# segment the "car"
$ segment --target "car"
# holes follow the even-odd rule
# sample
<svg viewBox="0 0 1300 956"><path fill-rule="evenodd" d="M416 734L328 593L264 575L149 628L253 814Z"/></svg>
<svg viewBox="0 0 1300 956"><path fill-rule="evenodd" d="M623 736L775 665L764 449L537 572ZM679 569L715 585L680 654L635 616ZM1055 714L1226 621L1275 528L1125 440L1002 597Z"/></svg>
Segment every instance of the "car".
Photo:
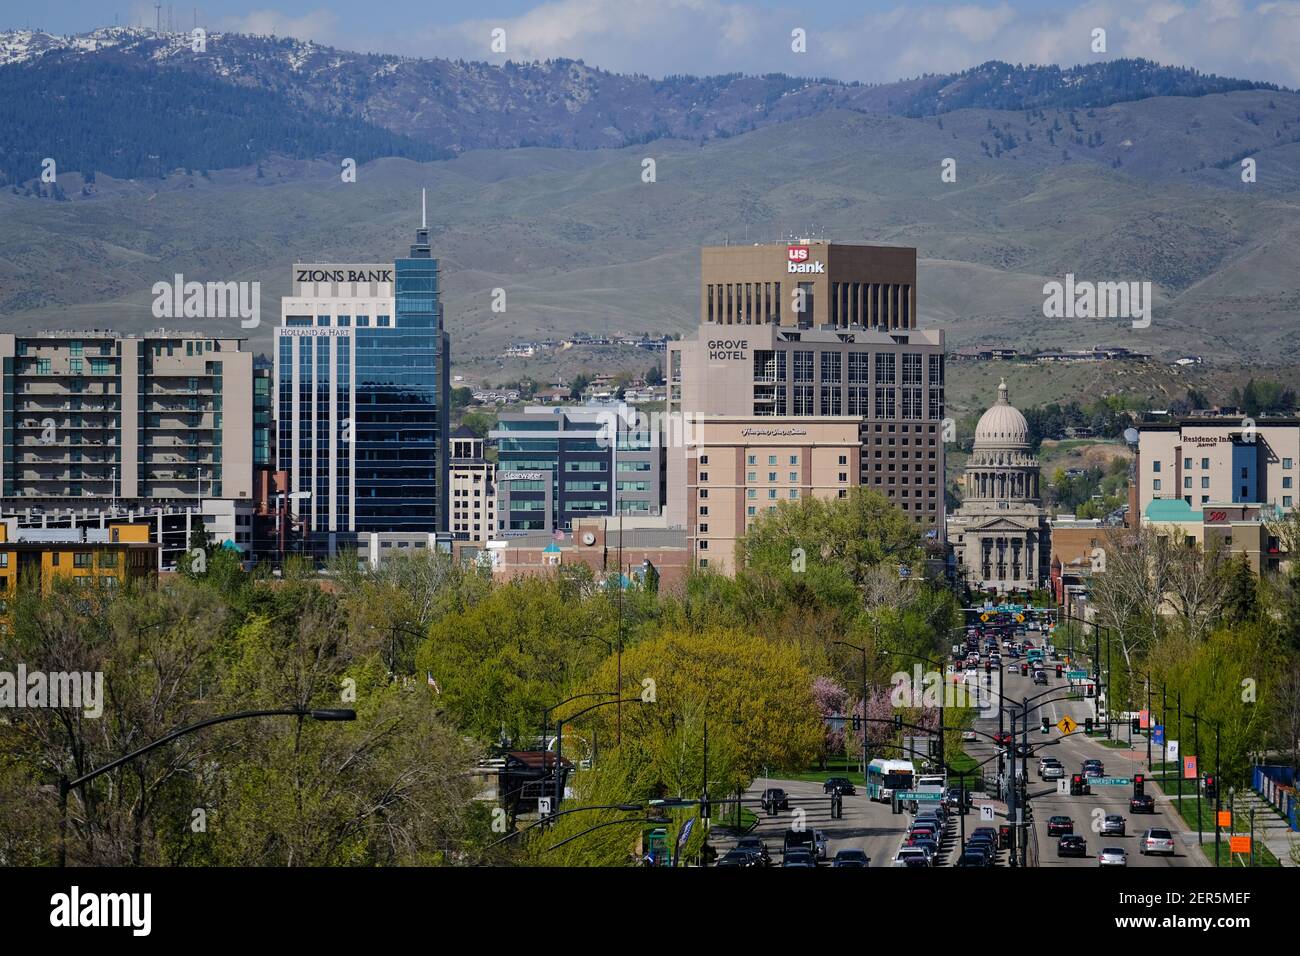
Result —
<svg viewBox="0 0 1300 956"><path fill-rule="evenodd" d="M908 858L900 864L895 864L907 867L929 867L933 865L932 861L925 858Z"/></svg>
<svg viewBox="0 0 1300 956"><path fill-rule="evenodd" d="M1085 770L1091 767L1095 767L1099 770L1104 770L1104 764L1099 758L1089 758L1082 761L1081 768Z"/></svg>
<svg viewBox="0 0 1300 956"><path fill-rule="evenodd" d="M988 834L979 834L977 835L972 835L966 840L965 848L980 847L980 846L987 847L991 852L996 852L996 837Z"/></svg>
<svg viewBox="0 0 1300 956"><path fill-rule="evenodd" d="M1060 836L1073 833L1073 821L1069 816L1063 815L1056 815L1049 818L1047 826L1049 836Z"/></svg>
<svg viewBox="0 0 1300 956"><path fill-rule="evenodd" d="M755 854L759 857L763 866L772 866L772 861L765 842L760 837L750 835L741 838L737 841L736 849L746 850Z"/></svg>
<svg viewBox="0 0 1300 956"><path fill-rule="evenodd" d="M1117 847L1105 847L1098 851L1098 866L1112 866L1127 867L1127 854L1125 849Z"/></svg>
<svg viewBox="0 0 1300 956"><path fill-rule="evenodd" d="M969 729L963 731L961 736L962 742L967 742L978 741L979 737L978 733L974 730Z"/></svg>
<svg viewBox="0 0 1300 956"><path fill-rule="evenodd" d="M954 867L969 867L982 868L989 866L988 857L984 854L972 851L963 851L954 863Z"/></svg>
<svg viewBox="0 0 1300 956"><path fill-rule="evenodd" d="M924 838L916 841L910 846L913 848L924 850L932 865L940 850L938 842L932 838Z"/></svg>
<svg viewBox="0 0 1300 956"><path fill-rule="evenodd" d="M1116 814L1106 814L1103 820L1100 832L1103 835L1126 836L1126 820L1122 815Z"/></svg>
<svg viewBox="0 0 1300 956"><path fill-rule="evenodd" d="M1040 778L1044 780L1056 780L1063 779L1065 775L1064 767L1058 763L1049 765L1040 772Z"/></svg>
<svg viewBox="0 0 1300 956"><path fill-rule="evenodd" d="M787 793L781 788L768 788L763 791L760 800L761 805L764 811L770 814L783 810L789 810L789 799Z"/></svg>
<svg viewBox="0 0 1300 956"><path fill-rule="evenodd" d="M1088 778L1099 778L1104 777L1104 771L1102 768L1095 766L1088 766L1083 769L1084 776Z"/></svg>
<svg viewBox="0 0 1300 956"><path fill-rule="evenodd" d="M1032 755L1032 746L1026 743L1018 743L1015 748L1015 755L1018 757L1026 757Z"/></svg>
<svg viewBox="0 0 1300 956"><path fill-rule="evenodd" d="M839 789L842 795L855 795L856 791L854 783L847 777L838 776L828 778L824 783L824 793L832 793L835 789Z"/></svg>
<svg viewBox="0 0 1300 956"><path fill-rule="evenodd" d="M1040 777L1047 766L1061 766L1059 759L1052 756L1044 756L1039 759L1038 770Z"/></svg>
<svg viewBox="0 0 1300 956"><path fill-rule="evenodd" d="M819 829L814 831L814 840L815 854L818 860L826 860L828 853L828 840L825 831Z"/></svg>
<svg viewBox="0 0 1300 956"><path fill-rule="evenodd" d="M1035 670L1033 673L1033 682L1036 684L1042 684L1044 685L1048 683L1047 674L1042 670Z"/></svg>
<svg viewBox="0 0 1300 956"><path fill-rule="evenodd" d="M816 861L812 853L805 849L795 849L789 851L783 856L782 867L808 868L816 868Z"/></svg>
<svg viewBox="0 0 1300 956"><path fill-rule="evenodd" d="M922 828L909 831L905 840L905 845L910 846L914 846L923 841L937 842L938 830L933 828Z"/></svg>
<svg viewBox="0 0 1300 956"><path fill-rule="evenodd" d="M1057 857L1073 856L1086 857L1086 840L1082 836L1074 834L1068 834L1060 837L1058 842Z"/></svg>
<svg viewBox="0 0 1300 956"><path fill-rule="evenodd" d="M1129 800L1130 813L1149 813L1154 814L1156 811L1154 797L1148 794L1134 796Z"/></svg>
<svg viewBox="0 0 1300 956"><path fill-rule="evenodd" d="M1168 829L1162 828L1148 828L1139 842L1139 850L1142 855L1149 855L1158 853L1171 856L1175 855L1175 844L1172 833Z"/></svg>
<svg viewBox="0 0 1300 956"><path fill-rule="evenodd" d="M919 848L909 847L901 847L892 862L892 866L896 867L909 865L907 861L911 859L921 860L921 865L930 865L930 860L928 854L923 850Z"/></svg>
<svg viewBox="0 0 1300 956"><path fill-rule="evenodd" d="M739 848L734 848L726 853L715 863L715 867L734 868L749 868L758 867L763 865L759 857L752 852Z"/></svg>
<svg viewBox="0 0 1300 956"><path fill-rule="evenodd" d="M791 828L785 832L782 848L783 856L795 850L805 850L812 854L816 853L815 831L806 828L796 829Z"/></svg>
<svg viewBox="0 0 1300 956"><path fill-rule="evenodd" d="M832 863L832 867L867 867L871 861L864 850L855 848L845 848L837 852Z"/></svg>

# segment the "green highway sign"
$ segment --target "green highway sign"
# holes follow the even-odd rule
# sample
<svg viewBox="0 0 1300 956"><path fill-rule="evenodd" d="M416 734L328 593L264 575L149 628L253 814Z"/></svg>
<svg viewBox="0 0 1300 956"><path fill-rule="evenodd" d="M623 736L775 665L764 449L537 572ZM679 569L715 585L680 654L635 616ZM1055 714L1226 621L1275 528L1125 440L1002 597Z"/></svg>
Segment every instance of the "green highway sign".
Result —
<svg viewBox="0 0 1300 956"><path fill-rule="evenodd" d="M1065 673L1066 677L1071 680L1080 680L1087 679L1088 675L1086 671L1082 671L1072 670Z"/></svg>
<svg viewBox="0 0 1300 956"><path fill-rule="evenodd" d="M942 800L942 793L938 792L904 791L899 791L897 795L900 801L934 802L938 802Z"/></svg>
<svg viewBox="0 0 1300 956"><path fill-rule="evenodd" d="M1125 777L1094 777L1092 778L1086 778L1091 785L1114 786L1126 786L1132 784L1132 779Z"/></svg>

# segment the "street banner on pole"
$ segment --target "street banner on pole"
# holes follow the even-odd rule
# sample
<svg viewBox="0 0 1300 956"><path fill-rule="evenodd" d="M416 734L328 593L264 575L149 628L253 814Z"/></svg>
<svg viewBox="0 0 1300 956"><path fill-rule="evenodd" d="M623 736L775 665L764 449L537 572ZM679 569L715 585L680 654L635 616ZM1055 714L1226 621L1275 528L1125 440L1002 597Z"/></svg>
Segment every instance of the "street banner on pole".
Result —
<svg viewBox="0 0 1300 956"><path fill-rule="evenodd" d="M1189 755L1182 758L1183 774L1183 779L1197 779L1198 775L1197 770L1197 755Z"/></svg>

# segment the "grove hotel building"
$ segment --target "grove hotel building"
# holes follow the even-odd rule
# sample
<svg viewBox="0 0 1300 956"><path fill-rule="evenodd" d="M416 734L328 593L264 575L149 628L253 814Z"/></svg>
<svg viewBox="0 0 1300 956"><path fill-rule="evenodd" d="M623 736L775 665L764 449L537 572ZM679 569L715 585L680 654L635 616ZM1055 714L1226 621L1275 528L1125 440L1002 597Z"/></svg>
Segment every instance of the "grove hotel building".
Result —
<svg viewBox="0 0 1300 956"><path fill-rule="evenodd" d="M884 493L936 541L944 537L944 337L942 331L916 329L916 249L799 241L788 245L705 248L702 252L701 318L696 335L668 345L668 413L689 422L722 417L853 420L857 425L860 451L851 481ZM688 485L688 463L698 449L670 445L668 452L668 525L689 526L688 499L675 491Z"/></svg>
<svg viewBox="0 0 1300 956"><path fill-rule="evenodd" d="M861 447L857 417L831 416L815 419L776 417L707 417L693 424L696 454L686 462L687 544L696 565L731 573L735 568L735 546L753 519L775 508L780 501L794 502L809 497L843 498L859 480Z"/></svg>

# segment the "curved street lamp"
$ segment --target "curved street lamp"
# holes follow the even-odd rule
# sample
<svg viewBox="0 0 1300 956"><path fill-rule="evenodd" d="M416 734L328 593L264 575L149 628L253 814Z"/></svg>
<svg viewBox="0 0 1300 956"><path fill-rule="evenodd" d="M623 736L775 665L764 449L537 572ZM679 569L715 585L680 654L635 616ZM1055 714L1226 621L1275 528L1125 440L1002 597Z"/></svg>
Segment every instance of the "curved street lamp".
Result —
<svg viewBox="0 0 1300 956"><path fill-rule="evenodd" d="M288 708L286 709L243 711L206 719L174 730L160 738L79 777L69 781L66 775L60 775L58 786L60 807L59 844L59 867L66 866L67 805L69 792L74 788L79 787L101 775L122 765L145 753L181 737L213 725L237 720L268 716L293 716L301 718L307 717L323 722L356 721L356 711L351 709L322 709Z"/></svg>

